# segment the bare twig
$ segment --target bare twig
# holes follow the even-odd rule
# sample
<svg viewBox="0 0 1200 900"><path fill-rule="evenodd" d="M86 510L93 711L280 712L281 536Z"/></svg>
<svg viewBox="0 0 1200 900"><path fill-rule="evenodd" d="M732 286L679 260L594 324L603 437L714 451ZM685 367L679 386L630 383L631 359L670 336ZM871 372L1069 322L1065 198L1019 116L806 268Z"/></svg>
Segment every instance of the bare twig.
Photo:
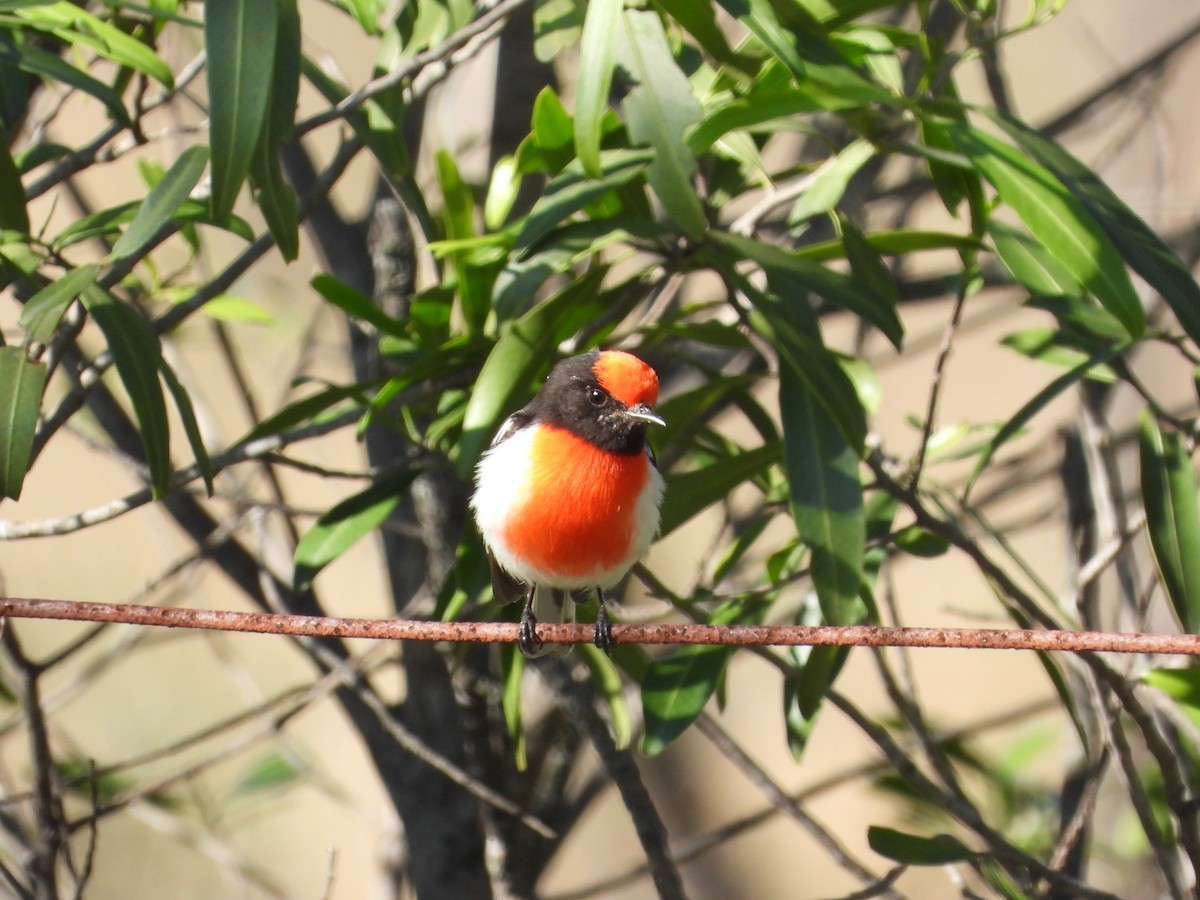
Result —
<svg viewBox="0 0 1200 900"><path fill-rule="evenodd" d="M699 644L744 647L783 646L891 646L933 648L1165 654L1200 656L1200 635L1043 630L860 626L714 625L668 623L620 624L611 626L615 643L669 645ZM39 599L0 598L0 617L90 621L136 625L298 636L397 640L508 643L517 641L519 624L506 622L449 622L416 620L345 618ZM582 623L556 624L538 624L538 637L546 643L583 644L592 642L595 626Z"/></svg>

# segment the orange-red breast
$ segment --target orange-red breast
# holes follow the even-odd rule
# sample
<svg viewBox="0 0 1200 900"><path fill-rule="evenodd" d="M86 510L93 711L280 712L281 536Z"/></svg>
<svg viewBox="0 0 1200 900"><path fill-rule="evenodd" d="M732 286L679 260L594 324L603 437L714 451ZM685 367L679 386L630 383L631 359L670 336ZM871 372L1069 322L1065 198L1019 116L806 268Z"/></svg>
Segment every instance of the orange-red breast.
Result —
<svg viewBox="0 0 1200 900"><path fill-rule="evenodd" d="M564 622L573 620L574 602L595 591L599 602L594 643L607 651L613 644L602 590L616 584L645 553L657 533L664 486L646 439L648 425L665 423L654 411L658 390L656 371L632 354L611 350L590 352L559 361L534 399L505 421L477 467L477 486L470 505L488 552L495 598L502 604L525 598L519 645L528 656L544 652L535 631L538 616L560 605Z"/></svg>

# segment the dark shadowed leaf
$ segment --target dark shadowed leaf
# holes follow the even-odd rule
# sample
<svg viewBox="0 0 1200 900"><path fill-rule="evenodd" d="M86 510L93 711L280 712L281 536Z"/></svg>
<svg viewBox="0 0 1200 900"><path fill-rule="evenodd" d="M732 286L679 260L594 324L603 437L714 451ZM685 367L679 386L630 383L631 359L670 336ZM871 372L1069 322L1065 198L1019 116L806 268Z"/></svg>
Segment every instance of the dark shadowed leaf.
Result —
<svg viewBox="0 0 1200 900"><path fill-rule="evenodd" d="M29 233L30 227L26 205L25 193L20 173L9 150L7 135L0 127L0 229L15 231L24 234Z"/></svg>
<svg viewBox="0 0 1200 900"><path fill-rule="evenodd" d="M213 470L190 396L175 372L164 358L160 358L160 373L172 396L209 497L213 496Z"/></svg>
<svg viewBox="0 0 1200 900"><path fill-rule="evenodd" d="M868 830L868 841L872 850L887 858L903 864L925 866L946 865L971 859L976 854L951 835L942 834L926 837L910 834L879 826L871 826Z"/></svg>
<svg viewBox="0 0 1200 900"><path fill-rule="evenodd" d="M221 0L205 5L205 44L208 55L206 70L208 83L210 144L212 152L212 206L214 218L220 220L229 215L248 172L266 117L271 88L277 35L278 0Z"/></svg>
<svg viewBox="0 0 1200 900"><path fill-rule="evenodd" d="M0 346L0 496L19 499L24 478L30 462L39 410L46 377L45 365L29 361L25 348L17 346Z"/></svg>
<svg viewBox="0 0 1200 900"><path fill-rule="evenodd" d="M115 367L129 397L137 420L155 499L161 499L166 493L171 472L169 423L159 375L162 362L159 341L146 320L133 308L122 303L102 288L94 286L82 292L82 300L89 314L103 333L111 353Z"/></svg>

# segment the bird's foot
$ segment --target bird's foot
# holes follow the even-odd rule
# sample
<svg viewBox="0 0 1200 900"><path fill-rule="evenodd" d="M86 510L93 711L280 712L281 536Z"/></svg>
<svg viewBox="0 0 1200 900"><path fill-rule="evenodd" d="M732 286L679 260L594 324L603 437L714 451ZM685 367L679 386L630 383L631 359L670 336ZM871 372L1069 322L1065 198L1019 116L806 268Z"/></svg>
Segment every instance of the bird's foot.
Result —
<svg viewBox="0 0 1200 900"><path fill-rule="evenodd" d="M598 597L599 602L593 640L593 644L607 655L611 657L611 652L615 642L612 635L611 625L602 595Z"/></svg>
<svg viewBox="0 0 1200 900"><path fill-rule="evenodd" d="M519 648L526 657L535 657L541 655L545 644L537 635L536 631L537 621L532 609L532 602L527 602L523 610L520 620L518 640Z"/></svg>

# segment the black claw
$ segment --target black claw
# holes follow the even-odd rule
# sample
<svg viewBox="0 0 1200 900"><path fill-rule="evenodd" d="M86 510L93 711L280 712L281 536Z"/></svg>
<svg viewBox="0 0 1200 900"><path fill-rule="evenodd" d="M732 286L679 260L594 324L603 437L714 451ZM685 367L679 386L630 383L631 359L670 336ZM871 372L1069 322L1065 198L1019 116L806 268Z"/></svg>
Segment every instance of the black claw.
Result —
<svg viewBox="0 0 1200 900"><path fill-rule="evenodd" d="M533 610L533 599L531 594L527 599L521 615L518 642L519 648L525 656L532 657L540 655L545 643L537 636L536 629L537 623Z"/></svg>
<svg viewBox="0 0 1200 900"><path fill-rule="evenodd" d="M615 643L612 635L611 624L607 612L602 593L597 591L598 609L593 640L593 644L609 656Z"/></svg>

